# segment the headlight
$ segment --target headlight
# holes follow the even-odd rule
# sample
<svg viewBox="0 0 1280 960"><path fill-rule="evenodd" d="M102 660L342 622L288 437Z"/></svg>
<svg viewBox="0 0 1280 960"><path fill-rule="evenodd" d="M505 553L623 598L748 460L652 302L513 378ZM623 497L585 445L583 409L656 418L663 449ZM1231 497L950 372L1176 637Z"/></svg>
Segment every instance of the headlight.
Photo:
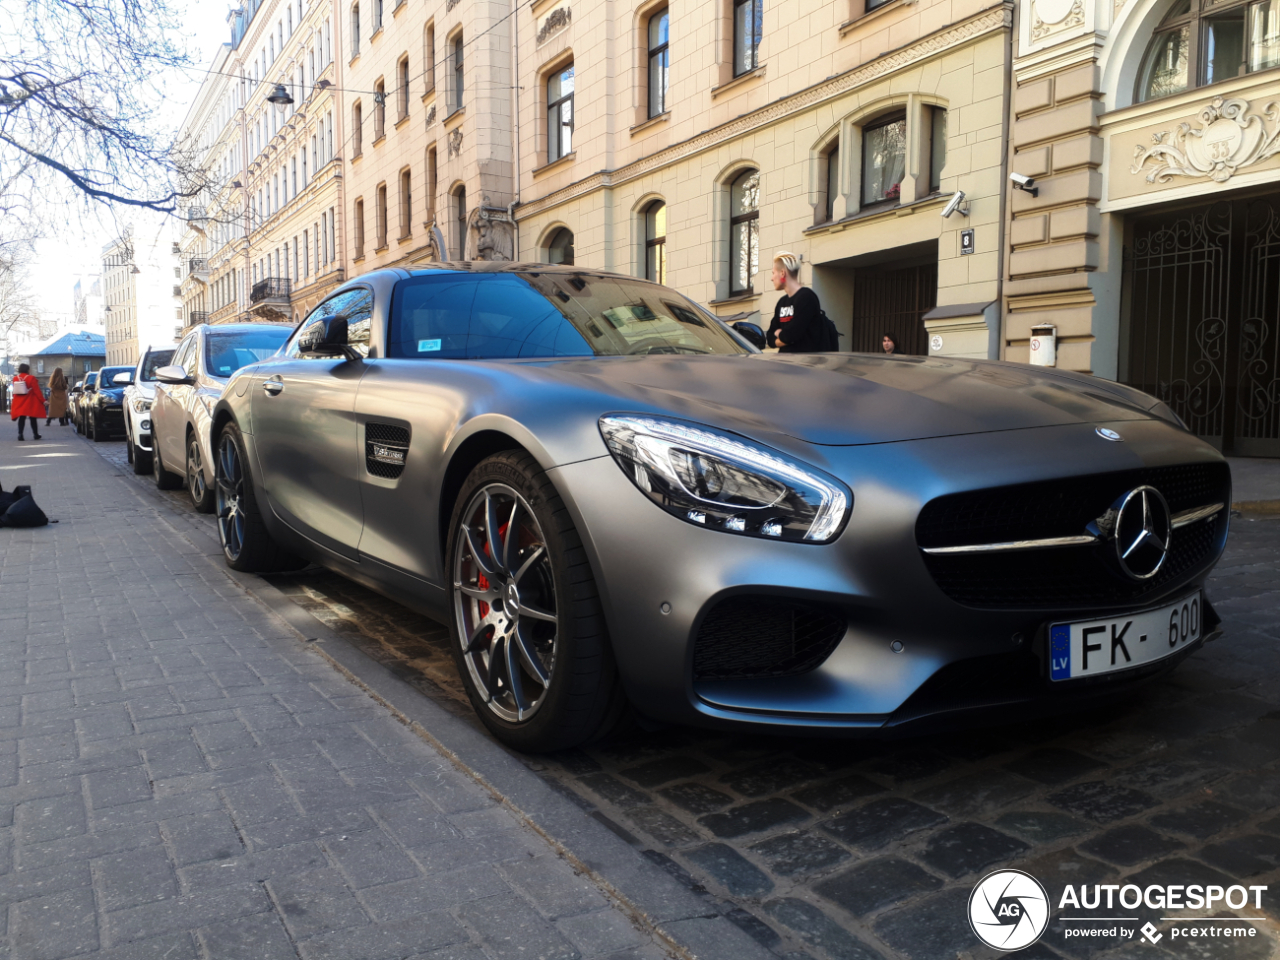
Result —
<svg viewBox="0 0 1280 960"><path fill-rule="evenodd" d="M135 398L131 401L134 411L140 414L148 412L151 408L151 401L143 398Z"/></svg>
<svg viewBox="0 0 1280 960"><path fill-rule="evenodd" d="M600 418L600 429L611 454L636 486L657 504L688 523L747 536L819 543L831 542L843 528L852 506L852 493L842 482L779 452L726 432L696 424L641 415L608 415Z"/></svg>

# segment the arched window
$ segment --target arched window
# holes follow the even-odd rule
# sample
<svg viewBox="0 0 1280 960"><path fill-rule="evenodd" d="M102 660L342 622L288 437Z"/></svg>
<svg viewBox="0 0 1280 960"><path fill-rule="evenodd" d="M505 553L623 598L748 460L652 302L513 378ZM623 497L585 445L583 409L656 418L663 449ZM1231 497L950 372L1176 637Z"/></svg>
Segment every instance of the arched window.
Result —
<svg viewBox="0 0 1280 960"><path fill-rule="evenodd" d="M655 200L646 207L644 215L645 229L645 278L661 284L666 284L667 268L666 243L667 223L666 204L660 200Z"/></svg>
<svg viewBox="0 0 1280 960"><path fill-rule="evenodd" d="M740 175L730 187L730 286L731 294L753 293L753 279L758 271L759 259L759 201L760 179L758 171L748 170Z"/></svg>
<svg viewBox="0 0 1280 960"><path fill-rule="evenodd" d="M412 216L411 173L409 169L401 171L400 180L400 239L409 238L412 232L412 226L411 222Z"/></svg>
<svg viewBox="0 0 1280 960"><path fill-rule="evenodd" d="M466 260L467 222L467 200L465 187L459 185L454 194L455 236L455 242L457 246L457 260Z"/></svg>
<svg viewBox="0 0 1280 960"><path fill-rule="evenodd" d="M374 145L385 136L385 118L386 114L385 103L386 98L384 81L379 80L375 83L374 100Z"/></svg>
<svg viewBox="0 0 1280 960"><path fill-rule="evenodd" d="M669 10L663 9L653 14L648 21L648 115L651 119L666 112L669 74Z"/></svg>
<svg viewBox="0 0 1280 960"><path fill-rule="evenodd" d="M360 54L360 16L359 3L351 5L351 29L352 41L351 56L353 59Z"/></svg>
<svg viewBox="0 0 1280 960"><path fill-rule="evenodd" d="M364 220L364 199L357 199L354 204L353 215L353 228L352 233L356 260L364 257L364 233L365 229Z"/></svg>
<svg viewBox="0 0 1280 960"><path fill-rule="evenodd" d="M838 138L836 142L823 157L825 169L825 221L831 221L835 219L835 202L839 195L839 158L840 154Z"/></svg>
<svg viewBox="0 0 1280 960"><path fill-rule="evenodd" d="M409 109L409 79L410 73L408 56L406 55L399 61L397 74L398 82L398 110L397 121L407 117Z"/></svg>
<svg viewBox="0 0 1280 960"><path fill-rule="evenodd" d="M547 243L547 261L552 264L574 265L574 235L568 228L559 228L551 237Z"/></svg>
<svg viewBox="0 0 1280 960"><path fill-rule="evenodd" d="M1270 0L1219 0L1178 0L1155 31L1145 53L1138 79L1137 100L1146 101L1254 72L1280 66L1280 4Z"/></svg>
<svg viewBox="0 0 1280 960"><path fill-rule="evenodd" d="M376 227L377 249L381 250L387 246L388 238L387 188L385 183L378 185L376 192Z"/></svg>
<svg viewBox="0 0 1280 960"><path fill-rule="evenodd" d="M426 92L432 90L435 85L435 66L434 43L435 38L434 23L428 23L424 28L424 38L423 45L425 85Z"/></svg>
<svg viewBox="0 0 1280 960"><path fill-rule="evenodd" d="M904 114L895 114L864 127L862 135L863 150L862 165L862 204L866 206L889 201L897 203L899 199L901 183L905 175L906 131L906 118Z"/></svg>
<svg viewBox="0 0 1280 960"><path fill-rule="evenodd" d="M454 81L453 95L454 93L453 112L462 109L464 102L464 40L461 33L454 39L452 53Z"/></svg>
<svg viewBox="0 0 1280 960"><path fill-rule="evenodd" d="M362 105L360 101L356 101L353 105L352 112L352 158L358 157L362 155Z"/></svg>
<svg viewBox="0 0 1280 960"><path fill-rule="evenodd" d="M548 139L547 162L552 162L571 153L573 149L574 108L574 67L572 63L551 73L547 82L547 98L548 110L547 133Z"/></svg>

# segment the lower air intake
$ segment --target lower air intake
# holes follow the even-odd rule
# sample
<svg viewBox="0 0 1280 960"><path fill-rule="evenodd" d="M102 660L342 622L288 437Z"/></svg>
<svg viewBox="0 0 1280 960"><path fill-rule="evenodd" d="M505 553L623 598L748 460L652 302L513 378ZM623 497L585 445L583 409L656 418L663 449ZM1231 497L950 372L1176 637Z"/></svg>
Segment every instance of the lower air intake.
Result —
<svg viewBox="0 0 1280 960"><path fill-rule="evenodd" d="M693 673L695 680L769 678L797 675L813 670L826 660L844 636L848 625L845 618L829 610L789 601L764 598L734 597L720 602L705 617L695 640Z"/></svg>

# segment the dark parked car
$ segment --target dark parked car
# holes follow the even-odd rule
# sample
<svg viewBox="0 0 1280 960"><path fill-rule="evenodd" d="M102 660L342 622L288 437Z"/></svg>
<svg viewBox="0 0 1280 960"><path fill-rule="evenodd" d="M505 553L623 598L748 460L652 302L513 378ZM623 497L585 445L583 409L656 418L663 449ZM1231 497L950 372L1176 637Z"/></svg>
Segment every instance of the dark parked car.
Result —
<svg viewBox="0 0 1280 960"><path fill-rule="evenodd" d="M99 371L86 372L78 392L73 392L69 399L71 416L77 432L83 435L87 433L87 428L85 416L88 404L92 399L96 387Z"/></svg>
<svg viewBox="0 0 1280 960"><path fill-rule="evenodd" d="M1221 454L1189 433L1165 403L1114 382L1063 371L976 360L847 354L763 355L677 291L640 280L569 267L477 263L372 272L347 283L306 317L281 353L234 374L213 411L217 518L226 561L236 570L275 570L315 561L450 623L460 672L477 712L495 735L520 749L558 749L604 733L629 708L656 720L787 733L866 734L943 727L1013 709L1019 716L1095 704L1171 668L1218 630L1203 584L1227 540L1231 475Z"/></svg>
<svg viewBox="0 0 1280 960"><path fill-rule="evenodd" d="M125 389L132 381L134 368L130 366L103 367L97 374L97 379L92 394L81 400L84 435L97 442L121 438L126 435L123 410ZM121 382L117 382L117 377L121 377Z"/></svg>

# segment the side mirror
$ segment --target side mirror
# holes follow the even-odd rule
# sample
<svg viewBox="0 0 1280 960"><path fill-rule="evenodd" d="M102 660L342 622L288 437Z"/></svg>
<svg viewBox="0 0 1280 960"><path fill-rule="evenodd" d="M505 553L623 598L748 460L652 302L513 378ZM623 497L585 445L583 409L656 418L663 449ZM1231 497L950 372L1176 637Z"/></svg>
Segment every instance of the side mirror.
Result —
<svg viewBox="0 0 1280 960"><path fill-rule="evenodd" d="M133 371L117 373L113 378L113 383L120 385L131 385L134 381Z"/></svg>
<svg viewBox="0 0 1280 960"><path fill-rule="evenodd" d="M91 383L85 385L84 390L87 393L91 393L95 392L96 388L96 384Z"/></svg>
<svg viewBox="0 0 1280 960"><path fill-rule="evenodd" d="M187 384L192 382L191 378L187 375L185 368L180 365L168 365L158 368L155 372L156 379L162 382L172 384Z"/></svg>
<svg viewBox="0 0 1280 960"><path fill-rule="evenodd" d="M732 324L732 328L741 336L758 349L765 349L767 345L766 333L757 325L746 321L741 321Z"/></svg>
<svg viewBox="0 0 1280 960"><path fill-rule="evenodd" d="M298 342L299 353L305 356L320 357L333 357L337 356L353 359L358 355L348 344L348 321L345 317L328 316L313 324Z"/></svg>

